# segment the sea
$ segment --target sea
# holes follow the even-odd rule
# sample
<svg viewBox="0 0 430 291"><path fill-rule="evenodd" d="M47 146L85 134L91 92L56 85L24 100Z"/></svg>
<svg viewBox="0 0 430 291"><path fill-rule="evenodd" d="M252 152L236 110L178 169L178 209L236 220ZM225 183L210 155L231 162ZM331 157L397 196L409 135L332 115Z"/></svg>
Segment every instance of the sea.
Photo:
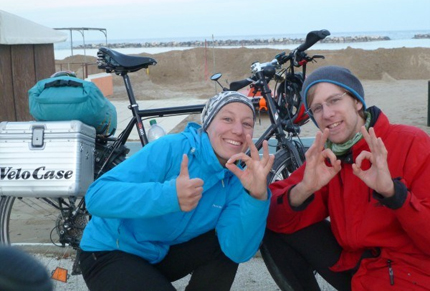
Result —
<svg viewBox="0 0 430 291"><path fill-rule="evenodd" d="M317 50L338 50L348 48L347 47L368 50L375 50L381 48L389 49L407 47L407 48L420 47L430 48L430 38L420 39L414 39L413 37L418 34L430 34L430 27L429 30L388 31L339 32L331 32L330 37L378 36L391 38L391 40L363 42L339 43L317 43L310 49ZM292 39L305 38L306 33L296 34L270 35L254 35L208 36L192 37L133 39L101 39L86 40L85 44L103 45L107 43L124 43L167 42L205 41L218 40L243 40L266 39L291 38ZM54 52L56 60L62 60L72 55L97 56L98 48L82 49L72 48L70 41L54 44ZM139 54L143 53L152 54L156 54L174 50L183 50L192 49L192 47L165 47L133 48L120 48L115 50L124 54ZM299 44L293 44L289 45L267 45L245 46L248 48L269 48L288 51L296 48ZM84 44L83 40L79 39L79 32L75 34L73 42L73 47ZM224 48L235 48L232 45ZM95 31L90 34L95 34Z"/></svg>

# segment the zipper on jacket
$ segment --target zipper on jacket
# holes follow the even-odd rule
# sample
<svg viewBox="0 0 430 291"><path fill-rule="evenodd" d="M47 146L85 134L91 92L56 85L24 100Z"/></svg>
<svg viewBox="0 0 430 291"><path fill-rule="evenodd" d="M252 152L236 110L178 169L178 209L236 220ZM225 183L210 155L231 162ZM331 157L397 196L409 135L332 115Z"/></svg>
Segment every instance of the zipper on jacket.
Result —
<svg viewBox="0 0 430 291"><path fill-rule="evenodd" d="M390 284L393 285L394 285L394 274L391 263L393 262L391 260L387 260L388 272L389 270Z"/></svg>
<svg viewBox="0 0 430 291"><path fill-rule="evenodd" d="M338 174L339 180L339 182L342 188L344 186L342 176L341 175L343 174L339 175Z"/></svg>
<svg viewBox="0 0 430 291"><path fill-rule="evenodd" d="M120 230L121 224L118 228L118 236L116 242L117 247L119 250L119 243L120 233L121 231Z"/></svg>
<svg viewBox="0 0 430 291"><path fill-rule="evenodd" d="M223 178L221 181L223 189L224 188L225 188L224 182Z"/></svg>

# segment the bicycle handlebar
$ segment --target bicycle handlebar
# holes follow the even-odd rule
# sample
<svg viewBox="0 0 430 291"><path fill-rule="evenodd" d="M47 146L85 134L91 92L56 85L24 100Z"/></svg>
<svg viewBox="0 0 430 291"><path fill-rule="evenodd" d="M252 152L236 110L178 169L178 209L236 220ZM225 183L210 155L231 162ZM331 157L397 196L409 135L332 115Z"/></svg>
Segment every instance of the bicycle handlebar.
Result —
<svg viewBox="0 0 430 291"><path fill-rule="evenodd" d="M231 82L229 87L231 91L237 91L245 87L254 82L255 81L251 78L247 78L245 79Z"/></svg>
<svg viewBox="0 0 430 291"><path fill-rule="evenodd" d="M312 31L308 33L306 38L305 42L295 49L299 52L302 52L306 50L312 46L319 41L330 35L330 32L327 30L323 29L323 30L316 31Z"/></svg>
<svg viewBox="0 0 430 291"><path fill-rule="evenodd" d="M312 31L307 34L306 38L304 43L300 45L295 49L291 51L287 56L285 52L284 52L277 55L275 58L279 63L281 65L287 62L287 61L294 60L294 64L297 65L297 59L302 59L307 55L303 52L313 46L314 44L330 35L330 31L324 29L322 30L316 31ZM312 58L316 58L320 56L315 56Z"/></svg>
<svg viewBox="0 0 430 291"><path fill-rule="evenodd" d="M230 90L235 91L237 91L258 80L258 78L255 74L258 72L262 72L265 77L269 79L269 80L273 78L276 73L276 68L280 67L279 66L278 62L275 58L273 61L265 63L261 63L257 62L253 63L251 67L252 71L254 74L253 76L242 80L230 82Z"/></svg>
<svg viewBox="0 0 430 291"><path fill-rule="evenodd" d="M263 71L264 76L268 77L270 80L274 75L277 68L289 61L291 61L293 65L299 67L312 60L318 58L324 58L324 55L315 55L311 57L307 56L304 51L312 46L317 42L321 40L330 35L330 31L322 29L324 30L312 31L307 34L305 42L289 53L288 55L284 52L277 55L275 57L272 61L264 63L255 62L251 65L251 69L254 74L253 76L239 81L234 81L230 83L230 90L237 91L249 85L254 82L258 79L255 75L256 71L257 72Z"/></svg>

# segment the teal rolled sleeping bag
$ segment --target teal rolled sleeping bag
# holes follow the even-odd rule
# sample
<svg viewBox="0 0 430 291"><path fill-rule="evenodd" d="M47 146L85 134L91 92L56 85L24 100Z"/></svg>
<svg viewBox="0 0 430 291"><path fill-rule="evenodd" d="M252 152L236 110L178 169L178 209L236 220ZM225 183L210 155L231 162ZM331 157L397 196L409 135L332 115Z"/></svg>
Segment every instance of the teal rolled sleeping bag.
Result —
<svg viewBox="0 0 430 291"><path fill-rule="evenodd" d="M108 100L94 83L74 77L65 76L49 78L38 81L28 92L29 96L29 104L30 114L38 121L57 121L78 120L88 125L95 127L97 133L105 135L113 135L117 127L117 114L115 106Z"/></svg>

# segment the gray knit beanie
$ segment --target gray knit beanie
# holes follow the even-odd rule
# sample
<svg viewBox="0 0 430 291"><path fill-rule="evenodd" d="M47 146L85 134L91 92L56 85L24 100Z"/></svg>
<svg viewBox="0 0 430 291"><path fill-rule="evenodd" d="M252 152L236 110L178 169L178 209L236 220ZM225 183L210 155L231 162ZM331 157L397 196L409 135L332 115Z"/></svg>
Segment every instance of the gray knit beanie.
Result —
<svg viewBox="0 0 430 291"><path fill-rule="evenodd" d="M213 119L216 115L221 109L221 108L230 103L237 102L242 103L250 107L253 113L253 117L254 123L256 118L254 107L250 99L246 96L238 92L232 91L224 91L219 93L208 100L201 114L201 121L203 130L206 131Z"/></svg>
<svg viewBox="0 0 430 291"><path fill-rule="evenodd" d="M353 75L349 70L343 67L335 66L325 66L317 69L310 74L306 79L303 84L302 89L302 96L304 105L307 111L308 109L307 95L309 90L313 85L324 82L334 84L343 88L350 92L354 97L360 101L363 105L364 110L366 110L366 104L364 98L364 90L362 85L358 78Z"/></svg>

